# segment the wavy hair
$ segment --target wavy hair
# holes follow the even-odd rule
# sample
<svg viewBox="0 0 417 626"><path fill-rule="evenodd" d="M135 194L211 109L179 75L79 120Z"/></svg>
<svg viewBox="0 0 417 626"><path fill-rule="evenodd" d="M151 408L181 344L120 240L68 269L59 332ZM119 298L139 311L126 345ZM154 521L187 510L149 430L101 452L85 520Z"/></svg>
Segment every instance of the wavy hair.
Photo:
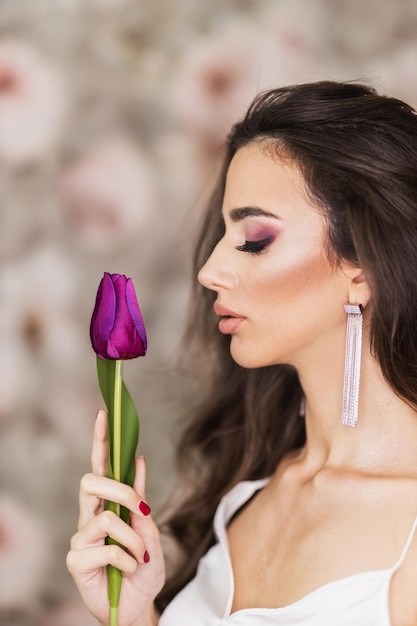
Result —
<svg viewBox="0 0 417 626"><path fill-rule="evenodd" d="M224 233L221 207L228 167L235 153L250 142L261 142L274 158L287 158L300 169L313 205L323 212L326 218L329 259L351 261L364 269L372 294L371 348L385 378L396 394L415 407L417 403L417 118L415 110L400 100L378 94L373 88L362 84L324 81L272 89L257 96L243 120L234 126L228 138L222 172L202 223L193 263L195 275L201 268ZM305 443L305 427L298 411L303 393L295 369L286 365L245 370L232 360L229 349L230 339L219 334L212 306L217 295L195 283L185 344L195 367L199 355L203 355L206 392L204 401L185 430L179 448L180 467L188 476L192 485L187 497L162 528L177 541L183 552L183 562L168 580L157 601L161 611L195 574L199 560L215 541L212 525L214 513L221 497L239 481L264 477L273 473L283 456Z"/></svg>

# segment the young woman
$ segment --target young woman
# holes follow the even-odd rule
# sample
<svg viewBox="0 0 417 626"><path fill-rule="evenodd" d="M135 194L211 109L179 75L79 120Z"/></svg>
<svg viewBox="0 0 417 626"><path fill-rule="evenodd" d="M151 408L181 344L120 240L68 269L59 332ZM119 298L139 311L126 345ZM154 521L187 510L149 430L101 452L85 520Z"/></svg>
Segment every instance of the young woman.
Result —
<svg viewBox="0 0 417 626"><path fill-rule="evenodd" d="M165 528L179 546L176 567L164 587L164 562L157 529L144 500L145 468L140 458L134 489L107 479L106 415L99 411L94 438L93 471L82 479L79 529L72 542L67 564L90 611L104 624L109 623L105 566L110 562L124 571L119 626L208 626L226 623L237 626L409 626L417 624L417 193L417 113L409 106L360 84L323 82L274 89L257 97L243 121L235 125L229 137L223 172L203 225L195 259L199 279L187 342L203 344L205 371L212 372L205 405L184 436L179 454L195 478L190 493L178 506ZM118 501L132 511L129 527L103 508L106 500ZM107 534L118 540L128 551L104 544Z"/></svg>

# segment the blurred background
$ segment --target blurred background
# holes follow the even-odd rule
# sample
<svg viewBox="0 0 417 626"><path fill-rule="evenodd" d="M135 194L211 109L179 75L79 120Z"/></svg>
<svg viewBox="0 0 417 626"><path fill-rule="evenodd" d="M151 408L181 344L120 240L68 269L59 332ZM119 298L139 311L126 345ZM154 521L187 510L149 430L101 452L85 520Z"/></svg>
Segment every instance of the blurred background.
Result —
<svg viewBox="0 0 417 626"><path fill-rule="evenodd" d="M382 91L417 105L417 5L415 0L95 0L0 0L0 582L0 625L5 626L91 626L97 622L84 611L65 566L65 556L77 522L79 478L88 470L92 429L97 408L101 405L88 329L97 287L104 271L123 273L134 279L148 334L149 355L126 364L125 375L141 416L140 452L148 459L148 501L157 511L173 484L173 450L182 422L198 399L198 385L175 363L187 308L193 233L215 177L224 136L258 91L270 86L326 79L362 79Z"/></svg>

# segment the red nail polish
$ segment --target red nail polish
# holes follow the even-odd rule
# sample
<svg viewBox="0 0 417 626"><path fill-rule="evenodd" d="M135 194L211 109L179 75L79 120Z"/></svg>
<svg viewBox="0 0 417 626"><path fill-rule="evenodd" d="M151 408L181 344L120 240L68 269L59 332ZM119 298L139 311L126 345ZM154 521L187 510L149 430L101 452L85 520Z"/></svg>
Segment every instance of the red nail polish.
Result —
<svg viewBox="0 0 417 626"><path fill-rule="evenodd" d="M144 563L148 563L150 561L150 557L148 552L147 549L144 553L143 557Z"/></svg>
<svg viewBox="0 0 417 626"><path fill-rule="evenodd" d="M138 503L138 508L141 513L146 516L150 514L151 513L151 509L147 503L142 500Z"/></svg>

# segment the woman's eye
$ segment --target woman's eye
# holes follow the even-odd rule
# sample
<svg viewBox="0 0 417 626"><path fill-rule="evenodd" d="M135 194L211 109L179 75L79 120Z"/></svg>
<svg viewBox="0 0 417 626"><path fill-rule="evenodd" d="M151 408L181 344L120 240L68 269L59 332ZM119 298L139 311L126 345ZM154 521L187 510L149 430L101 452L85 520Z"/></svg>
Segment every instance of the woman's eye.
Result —
<svg viewBox="0 0 417 626"><path fill-rule="evenodd" d="M243 252L247 252L255 255L261 253L271 242L271 238L269 237L260 240L252 241L247 241L242 245L236 246L236 250L238 250Z"/></svg>

